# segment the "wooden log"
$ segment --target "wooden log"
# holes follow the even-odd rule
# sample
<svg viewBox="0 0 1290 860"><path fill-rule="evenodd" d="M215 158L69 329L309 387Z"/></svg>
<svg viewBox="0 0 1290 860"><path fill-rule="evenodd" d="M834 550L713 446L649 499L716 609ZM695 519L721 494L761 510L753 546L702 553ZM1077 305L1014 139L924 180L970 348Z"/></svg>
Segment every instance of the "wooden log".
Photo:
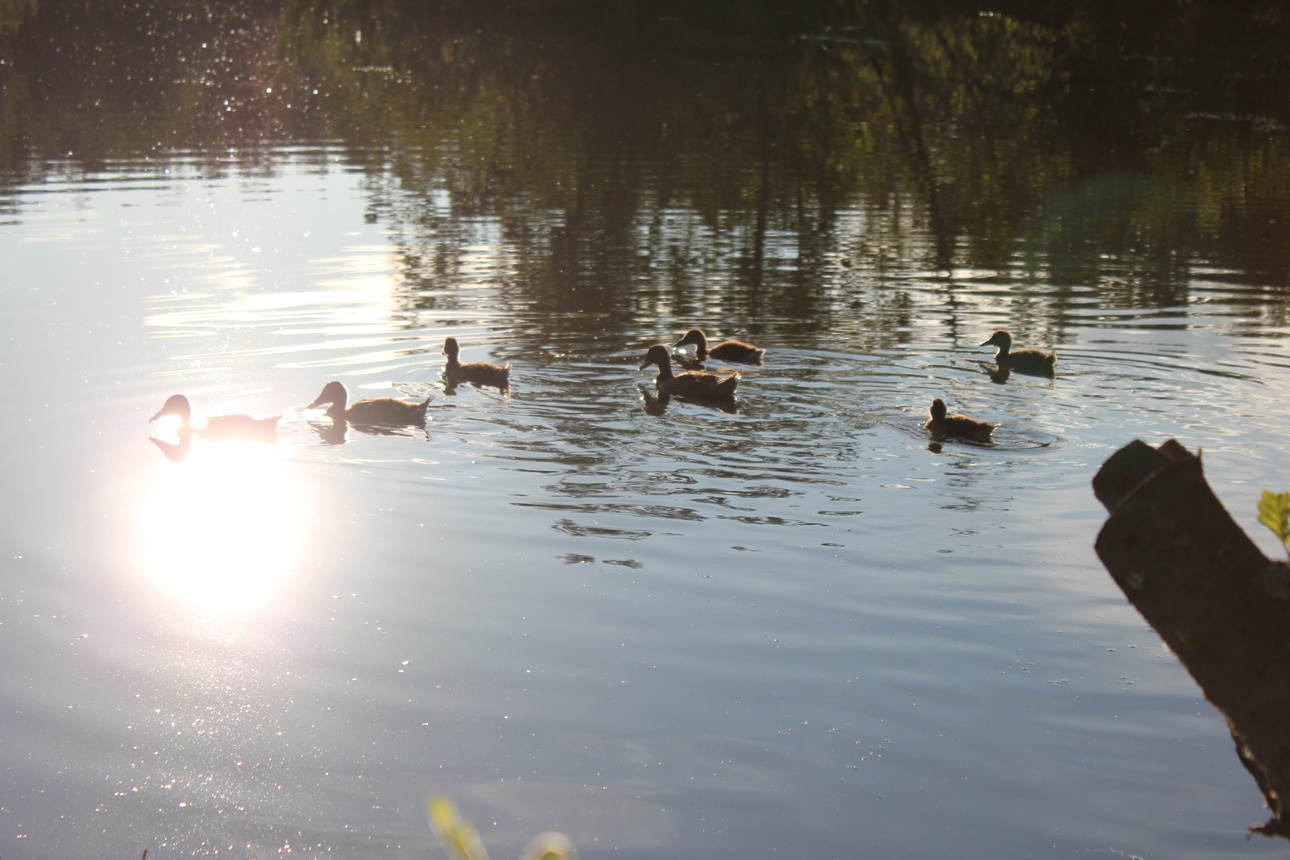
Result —
<svg viewBox="0 0 1290 860"><path fill-rule="evenodd" d="M1225 510L1205 480L1201 460L1172 439L1155 450L1137 440L1110 457L1093 480L1094 493L1111 514L1096 541L1096 551L1115 582L1193 676L1210 702L1225 716L1240 758L1265 797L1273 819L1250 830L1268 835L1290 836L1287 799L1290 795L1290 599L1290 567L1267 560Z"/></svg>

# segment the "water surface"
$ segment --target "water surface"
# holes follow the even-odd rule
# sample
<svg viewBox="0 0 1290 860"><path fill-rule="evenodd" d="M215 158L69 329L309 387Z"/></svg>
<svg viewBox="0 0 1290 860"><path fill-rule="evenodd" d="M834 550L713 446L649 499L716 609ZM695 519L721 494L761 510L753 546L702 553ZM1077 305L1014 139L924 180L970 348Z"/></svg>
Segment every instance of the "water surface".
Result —
<svg viewBox="0 0 1290 860"><path fill-rule="evenodd" d="M0 853L7 857L264 856L426 857L441 852L424 816L429 794L451 794L497 857L510 856L542 829L566 832L584 857L1082 857L1100 853L1177 858L1281 856L1284 844L1245 835L1266 813L1220 716L1115 586L1091 548L1105 515L1088 485L1101 462L1133 438L1203 448L1206 473L1221 500L1270 557L1279 551L1255 518L1260 491L1285 488L1284 391L1290 377L1283 281L1237 263L1229 245L1189 244L1187 264L1161 268L1131 247L1065 257L1058 202L1036 214L995 266L976 265L919 215L861 192L839 204L819 231L713 201L673 201L650 179L650 203L615 210L611 193L586 207L502 212L463 201L447 152L466 161L470 148L364 150L336 137L305 137L252 149L164 148L151 156L31 161L7 173L0 206L0 372L10 409L0 435L6 494L1 524ZM674 342L692 325L766 347L765 365L742 368L737 410L654 400L652 372L636 369L648 345ZM193 443L176 463L148 438L177 444L174 426L147 418L180 391L201 415L282 413L276 444ZM339 431L308 404L332 378L358 396L434 397L425 428ZM1057 377L999 376L982 341L998 326L1059 354ZM467 359L513 363L511 392L443 386L441 344L451 334ZM932 397L1000 425L991 444L931 440L921 428ZM1093 193L1127 181L1109 173L1073 191L1107 222L1126 198ZM592 186L625 167L617 153L589 147L581 169ZM1159 187L1130 181L1130 197L1146 207Z"/></svg>

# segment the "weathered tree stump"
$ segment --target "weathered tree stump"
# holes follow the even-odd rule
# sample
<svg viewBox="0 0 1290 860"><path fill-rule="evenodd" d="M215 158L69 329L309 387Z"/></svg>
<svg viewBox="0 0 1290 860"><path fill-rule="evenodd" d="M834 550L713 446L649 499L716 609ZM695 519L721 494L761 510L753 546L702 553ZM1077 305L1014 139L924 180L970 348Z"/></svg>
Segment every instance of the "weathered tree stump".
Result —
<svg viewBox="0 0 1290 860"><path fill-rule="evenodd" d="M1204 479L1201 460L1172 439L1156 449L1136 440L1106 460L1093 482L1094 493L1111 514L1096 541L1096 551L1116 583L1193 676L1210 702L1225 716L1241 762L1254 777L1272 813L1271 821L1250 830L1268 835L1290 836L1286 799L1290 794L1290 599L1290 567L1267 560L1225 510Z"/></svg>

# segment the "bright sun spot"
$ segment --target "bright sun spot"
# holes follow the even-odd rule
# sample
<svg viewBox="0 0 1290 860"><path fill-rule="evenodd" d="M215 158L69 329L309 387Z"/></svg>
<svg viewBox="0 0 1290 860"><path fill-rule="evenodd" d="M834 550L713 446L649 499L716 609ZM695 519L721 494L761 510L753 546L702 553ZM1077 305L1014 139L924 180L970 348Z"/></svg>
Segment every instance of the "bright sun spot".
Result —
<svg viewBox="0 0 1290 860"><path fill-rule="evenodd" d="M169 469L144 514L146 566L162 587L199 608L224 612L250 610L270 596L295 559L300 535L300 499L273 447L249 444L196 444L191 456Z"/></svg>

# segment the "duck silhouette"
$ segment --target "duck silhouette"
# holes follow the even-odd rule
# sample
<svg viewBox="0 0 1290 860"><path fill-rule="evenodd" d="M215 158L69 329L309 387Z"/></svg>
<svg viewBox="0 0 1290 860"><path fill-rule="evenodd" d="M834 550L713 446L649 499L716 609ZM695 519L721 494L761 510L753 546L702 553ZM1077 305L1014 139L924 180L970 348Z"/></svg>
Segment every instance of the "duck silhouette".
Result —
<svg viewBox="0 0 1290 860"><path fill-rule="evenodd" d="M709 357L719 360L753 364L762 364L766 350L738 340L725 340L708 350L706 334L700 329L692 328L673 346L679 347L691 344L696 346L696 358L701 361Z"/></svg>
<svg viewBox="0 0 1290 860"><path fill-rule="evenodd" d="M660 369L655 383L659 392L695 400L714 402L733 400L740 376L738 372L722 375L698 371L688 371L675 376L672 370L670 356L666 347L660 343L649 348L639 368L643 370L653 363Z"/></svg>
<svg viewBox="0 0 1290 860"><path fill-rule="evenodd" d="M1000 368L1006 367L1026 374L1051 376L1055 374L1055 362L1057 357L1055 352L1046 353L1038 349L1026 348L1011 351L1012 335L1005 329L998 329L980 346L993 345L999 347L994 360Z"/></svg>
<svg viewBox="0 0 1290 860"><path fill-rule="evenodd" d="M244 414L236 414L205 417L200 426L194 427L190 403L185 395L177 394L168 398L159 411L150 418L149 423L170 415L178 416L180 420L179 435L181 439L195 434L211 441L262 441L271 442L276 440L276 426L280 419L279 415L257 418Z"/></svg>
<svg viewBox="0 0 1290 860"><path fill-rule="evenodd" d="M992 434L998 425L960 414L947 414L947 407L941 398L934 398L930 408L930 418L924 423L924 428L932 434L943 437L955 437L978 441L989 441Z"/></svg>
<svg viewBox="0 0 1290 860"><path fill-rule="evenodd" d="M443 352L447 357L445 376L449 387L467 383L480 387L493 387L504 393L509 390L509 374L512 367L510 363L503 366L487 362L475 362L463 364L458 359L460 347L455 337L447 337L444 343Z"/></svg>
<svg viewBox="0 0 1290 860"><path fill-rule="evenodd" d="M384 425L388 426L419 425L424 423L427 407L434 395L430 395L420 402L405 401L387 397L362 399L349 404L347 390L341 381L332 381L327 383L319 396L307 408L311 409L329 403L326 413L337 423L343 421L358 425Z"/></svg>

